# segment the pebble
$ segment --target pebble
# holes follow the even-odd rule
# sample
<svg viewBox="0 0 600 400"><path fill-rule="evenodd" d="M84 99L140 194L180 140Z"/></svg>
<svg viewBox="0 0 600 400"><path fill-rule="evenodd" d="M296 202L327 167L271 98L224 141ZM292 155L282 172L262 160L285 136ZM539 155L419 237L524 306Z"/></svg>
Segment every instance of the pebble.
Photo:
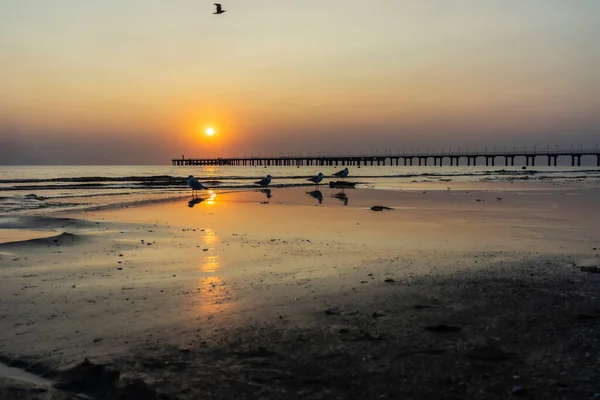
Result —
<svg viewBox="0 0 600 400"><path fill-rule="evenodd" d="M525 388L521 386L517 386L512 389L512 394L517 396L521 395L525 393Z"/></svg>

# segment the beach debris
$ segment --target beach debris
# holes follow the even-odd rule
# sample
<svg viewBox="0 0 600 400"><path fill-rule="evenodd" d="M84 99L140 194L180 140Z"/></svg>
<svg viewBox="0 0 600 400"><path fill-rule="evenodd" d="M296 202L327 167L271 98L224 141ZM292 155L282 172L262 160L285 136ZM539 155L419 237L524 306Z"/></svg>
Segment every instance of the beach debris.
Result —
<svg viewBox="0 0 600 400"><path fill-rule="evenodd" d="M387 315L388 314L382 311L375 311L377 312L373 312L371 315L372 318L378 318L383 317Z"/></svg>
<svg viewBox="0 0 600 400"><path fill-rule="evenodd" d="M420 310L421 309L429 309L434 307L427 305L414 305L413 308L416 309Z"/></svg>
<svg viewBox="0 0 600 400"><path fill-rule="evenodd" d="M519 396L525 393L526 391L524 387L522 386L517 386L512 389L512 394L518 396Z"/></svg>
<svg viewBox="0 0 600 400"><path fill-rule="evenodd" d="M350 331L346 328L341 328L340 330L339 328L339 333L342 334L348 334L349 332Z"/></svg>
<svg viewBox="0 0 600 400"><path fill-rule="evenodd" d="M501 201L503 199L501 197L497 197L496 199L497 201Z"/></svg>
<svg viewBox="0 0 600 400"><path fill-rule="evenodd" d="M476 202L484 202L485 200L480 199L476 199Z"/></svg>
<svg viewBox="0 0 600 400"><path fill-rule="evenodd" d="M426 326L425 329L432 332L441 333L445 333L458 332L462 330L462 327L446 325L444 324L438 324L436 325Z"/></svg>
<svg viewBox="0 0 600 400"><path fill-rule="evenodd" d="M334 308L330 308L325 310L324 313L327 315L337 315L341 313L340 309L336 307Z"/></svg>
<svg viewBox="0 0 600 400"><path fill-rule="evenodd" d="M389 210L393 210L393 208L385 206L372 206L370 210L379 212L377 211Z"/></svg>
<svg viewBox="0 0 600 400"><path fill-rule="evenodd" d="M386 283L392 283L397 282L393 279L391 278L387 278L383 281Z"/></svg>
<svg viewBox="0 0 600 400"><path fill-rule="evenodd" d="M593 315L584 313L579 313L575 315L580 319L585 320L590 320L595 319L598 317Z"/></svg>
<svg viewBox="0 0 600 400"><path fill-rule="evenodd" d="M74 367L60 373L58 381L54 384L55 388L75 393L82 393L90 395L94 397L101 397L107 393L110 389L116 383L120 376L119 372L115 370L109 370L104 365L94 364L86 358L83 362Z"/></svg>
<svg viewBox="0 0 600 400"><path fill-rule="evenodd" d="M76 394L76 398L111 399L124 399L157 400L160 398L154 390L149 388L147 384L141 379L136 379L124 382L120 380L120 375L119 371L108 368L101 364L94 364L86 358L83 362L69 369L59 372L54 387L57 389Z"/></svg>
<svg viewBox="0 0 600 400"><path fill-rule="evenodd" d="M584 266L580 267L580 269L582 272L593 273L600 273L600 267L594 266Z"/></svg>
<svg viewBox="0 0 600 400"><path fill-rule="evenodd" d="M338 181L330 181L329 183L329 187L332 188L337 188L341 189L346 188L355 188L356 184L357 183L352 182Z"/></svg>

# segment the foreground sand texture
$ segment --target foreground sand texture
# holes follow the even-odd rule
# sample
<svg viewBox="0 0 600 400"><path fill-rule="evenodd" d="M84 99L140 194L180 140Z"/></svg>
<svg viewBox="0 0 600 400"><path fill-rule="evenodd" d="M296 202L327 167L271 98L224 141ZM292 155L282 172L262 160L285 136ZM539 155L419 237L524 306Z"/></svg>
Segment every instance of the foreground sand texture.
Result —
<svg viewBox="0 0 600 400"><path fill-rule="evenodd" d="M347 206L334 189L321 188L322 199L303 188L274 189L269 199L260 191L219 193L195 204L187 200L115 209L93 210L74 214L0 219L0 360L48 379L44 384L1 371L0 398L68 399L72 398L209 399L509 399L588 399L600 392L600 273L599 189L574 187L492 185L454 188L445 183L442 190L395 192L346 189ZM376 205L394 208L377 212L370 209Z"/></svg>

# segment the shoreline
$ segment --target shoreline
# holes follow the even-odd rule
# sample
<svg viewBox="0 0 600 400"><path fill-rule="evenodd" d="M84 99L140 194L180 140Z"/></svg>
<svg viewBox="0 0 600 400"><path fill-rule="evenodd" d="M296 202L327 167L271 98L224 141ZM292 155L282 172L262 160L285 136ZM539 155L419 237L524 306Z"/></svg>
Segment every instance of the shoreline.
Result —
<svg viewBox="0 0 600 400"><path fill-rule="evenodd" d="M579 332L598 325L596 298L600 275L581 271L580 266L598 266L600 237L595 228L600 219L596 206L598 190L539 191L472 191L392 192L366 189L346 190L347 205L332 196L335 190L322 190L322 204L303 188L273 189L271 199L259 191L222 193L190 207L187 200L21 219L23 229L32 224L57 232L53 237L0 244L0 290L1 310L0 355L6 361L49 363L51 371L89 360L121 371L121 383L140 377L150 389L180 399L208 396L215 398L282 398L286 392L302 398L371 398L403 392L407 398L438 398L430 389L460 398L476 398L481 390L493 398L511 396L512 386L523 385L532 397L558 393L531 380L542 373L528 357L538 350L537 336L556 325L557 336L545 344L549 350L589 365L599 357L597 340ZM471 354L490 343L518 357L511 362L482 360L491 369L488 378L479 376ZM593 384L576 382L584 373L570 370L568 387L572 394L593 390ZM563 342L573 337L589 349L582 354L570 347L562 350ZM561 371L544 363L543 379L562 380ZM461 328L455 332L430 331L425 327L440 325ZM455 363L462 363L455 378L440 382ZM515 366L522 370L523 381L512 381ZM394 210L375 212L369 208L374 205L389 206ZM502 391L489 390L495 380L501 381ZM543 309L550 304L552 319Z"/></svg>

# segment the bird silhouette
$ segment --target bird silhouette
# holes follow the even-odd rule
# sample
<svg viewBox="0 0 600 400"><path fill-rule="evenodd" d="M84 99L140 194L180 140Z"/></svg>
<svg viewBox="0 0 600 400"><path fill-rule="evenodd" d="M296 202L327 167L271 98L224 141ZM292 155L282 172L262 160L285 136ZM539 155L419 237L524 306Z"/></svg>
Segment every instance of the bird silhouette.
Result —
<svg viewBox="0 0 600 400"><path fill-rule="evenodd" d="M344 178L348 176L349 172L348 168L346 166L346 168L335 173L334 176L340 178Z"/></svg>
<svg viewBox="0 0 600 400"><path fill-rule="evenodd" d="M203 185L198 181L191 175L187 178L188 185L192 190L192 195L194 198L194 192L200 190L207 190L208 188Z"/></svg>
<svg viewBox="0 0 600 400"><path fill-rule="evenodd" d="M256 182L253 182L256 184L264 187L268 186L271 182L272 177L270 176L272 175L267 175L266 177Z"/></svg>
<svg viewBox="0 0 600 400"><path fill-rule="evenodd" d="M317 185L321 182L323 178L323 175L320 171L319 174L315 176L307 178L306 180L315 183L315 185Z"/></svg>
<svg viewBox="0 0 600 400"><path fill-rule="evenodd" d="M214 4L216 7L216 12L212 13L215 14L221 14L226 12L227 11L222 9L222 5L218 3L214 3Z"/></svg>

